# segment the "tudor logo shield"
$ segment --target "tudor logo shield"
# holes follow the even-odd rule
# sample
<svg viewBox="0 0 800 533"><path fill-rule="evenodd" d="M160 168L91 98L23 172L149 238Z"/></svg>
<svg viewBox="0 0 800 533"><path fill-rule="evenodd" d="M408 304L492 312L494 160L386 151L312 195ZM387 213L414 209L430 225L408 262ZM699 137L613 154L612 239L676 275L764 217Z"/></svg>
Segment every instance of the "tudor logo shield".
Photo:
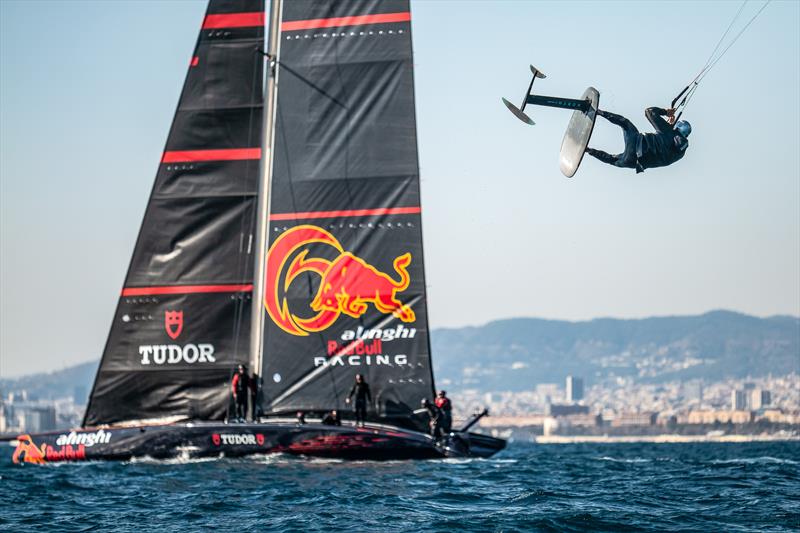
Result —
<svg viewBox="0 0 800 533"><path fill-rule="evenodd" d="M181 334L183 327L183 310L179 311L165 311L165 329L168 336L174 340Z"/></svg>
<svg viewBox="0 0 800 533"><path fill-rule="evenodd" d="M259 446L263 446L265 441L264 436L264 435L259 433L257 434L256 435L256 440Z"/></svg>
<svg viewBox="0 0 800 533"><path fill-rule="evenodd" d="M219 446L221 443L221 439L220 435L215 433L216 434L212 434L212 441L215 446Z"/></svg>

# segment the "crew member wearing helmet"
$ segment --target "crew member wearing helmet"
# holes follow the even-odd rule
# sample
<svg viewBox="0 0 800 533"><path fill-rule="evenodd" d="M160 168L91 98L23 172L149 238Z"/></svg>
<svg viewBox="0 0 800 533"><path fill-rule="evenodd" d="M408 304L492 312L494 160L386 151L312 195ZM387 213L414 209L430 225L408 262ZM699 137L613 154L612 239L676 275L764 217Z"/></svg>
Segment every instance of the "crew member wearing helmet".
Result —
<svg viewBox="0 0 800 533"><path fill-rule="evenodd" d="M440 390L438 393L434 403L440 413L439 427L442 434L446 435L450 433L452 424L452 405L450 400L446 395L446 391Z"/></svg>
<svg viewBox="0 0 800 533"><path fill-rule="evenodd" d="M643 172L645 169L670 165L683 157L688 147L688 137L691 132L691 127L688 122L683 120L675 122L674 109L666 109L651 107L645 111L645 115L655 129L656 133L641 133L626 117L598 109L597 114L605 118L610 122L622 128L625 145L624 153L614 155L588 147L585 152L605 163L624 168L635 168L637 173Z"/></svg>

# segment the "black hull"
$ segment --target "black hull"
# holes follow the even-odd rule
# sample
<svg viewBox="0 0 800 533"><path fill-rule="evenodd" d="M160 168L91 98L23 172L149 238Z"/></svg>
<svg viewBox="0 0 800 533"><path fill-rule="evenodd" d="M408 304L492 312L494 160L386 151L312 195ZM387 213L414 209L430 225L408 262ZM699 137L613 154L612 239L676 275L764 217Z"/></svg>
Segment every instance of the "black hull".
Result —
<svg viewBox="0 0 800 533"><path fill-rule="evenodd" d="M474 433L456 432L445 440L437 442L427 434L389 426L375 425L356 427L351 425L329 426L316 423L300 424L288 422L279 422L226 424L222 423L203 423L74 430L69 432L28 435L20 436L13 458L15 462L39 463L69 461L112 460L129 460L135 458L169 459L174 458L240 457L258 454L285 453L295 455L353 460L388 460L431 459L449 457L489 457L506 446L504 440Z"/></svg>

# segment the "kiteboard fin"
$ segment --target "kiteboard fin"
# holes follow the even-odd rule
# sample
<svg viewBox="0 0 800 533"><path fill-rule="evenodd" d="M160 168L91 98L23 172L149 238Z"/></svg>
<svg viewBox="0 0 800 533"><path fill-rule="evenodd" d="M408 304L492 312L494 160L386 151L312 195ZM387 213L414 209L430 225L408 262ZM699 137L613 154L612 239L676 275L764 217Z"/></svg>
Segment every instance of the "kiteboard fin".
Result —
<svg viewBox="0 0 800 533"><path fill-rule="evenodd" d="M530 65L531 72L532 72L535 77L542 79L546 78L547 76L532 65Z"/></svg>
<svg viewBox="0 0 800 533"><path fill-rule="evenodd" d="M507 99L502 98L503 102L510 111L519 119L525 123L531 125L535 125L535 123L529 116L524 113L524 110L528 102L528 99L531 94L533 84L536 78L543 79L547 76L532 65L530 65L530 69L533 75L527 91L523 97L521 107L514 106Z"/></svg>
<svg viewBox="0 0 800 533"><path fill-rule="evenodd" d="M502 98L503 102L510 111L519 119L525 123L531 125L535 125L535 122L527 115L521 110L514 105L506 99Z"/></svg>

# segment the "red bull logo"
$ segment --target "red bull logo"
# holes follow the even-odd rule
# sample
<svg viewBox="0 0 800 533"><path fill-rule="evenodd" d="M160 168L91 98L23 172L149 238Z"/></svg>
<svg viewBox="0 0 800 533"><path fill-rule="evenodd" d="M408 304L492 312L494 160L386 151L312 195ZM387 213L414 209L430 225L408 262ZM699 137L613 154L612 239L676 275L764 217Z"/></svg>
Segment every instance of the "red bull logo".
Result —
<svg viewBox="0 0 800 533"><path fill-rule="evenodd" d="M72 461L86 460L86 446L92 446L95 442L96 434L77 434L73 432L69 436L61 435L54 446L46 444L36 445L30 435L20 435L17 439L17 446L12 456L12 462L16 464L23 463L43 464L47 462ZM110 438L110 433L106 433L107 437L103 437L101 441L106 443ZM62 444L69 441L71 444ZM73 446L73 443L80 443Z"/></svg>
<svg viewBox="0 0 800 533"><path fill-rule="evenodd" d="M26 434L27 435L21 435L17 438L18 444L12 456L12 462L16 464L23 462L28 463L41 464L45 462L46 450L46 443L39 446L35 444L30 436Z"/></svg>
<svg viewBox="0 0 800 533"><path fill-rule="evenodd" d="M410 282L408 270L412 257L409 252L394 258L393 265L395 271L392 275L382 272L359 257L345 250L334 236L320 227L309 225L301 225L284 232L268 250L266 287L264 303L268 313L274 322L285 331L294 335L303 336L326 329L343 313L354 318L362 317L371 303L380 313L391 314L406 323L414 322L416 318L413 310L398 299L397 294L406 290ZM315 273L320 279L319 289L308 306L315 314L309 318L304 318L291 312L286 298L280 296L280 291L286 292L296 277L305 272ZM338 255L332 260L316 257L309 258L309 247L315 244L322 244L333 248ZM287 267L286 263L292 257L292 261Z"/></svg>

